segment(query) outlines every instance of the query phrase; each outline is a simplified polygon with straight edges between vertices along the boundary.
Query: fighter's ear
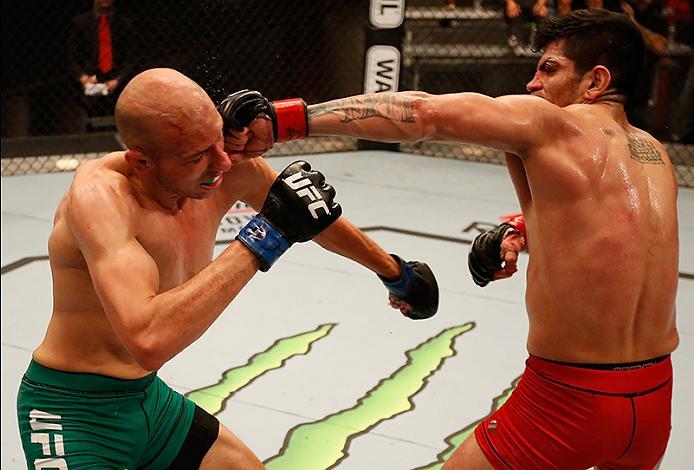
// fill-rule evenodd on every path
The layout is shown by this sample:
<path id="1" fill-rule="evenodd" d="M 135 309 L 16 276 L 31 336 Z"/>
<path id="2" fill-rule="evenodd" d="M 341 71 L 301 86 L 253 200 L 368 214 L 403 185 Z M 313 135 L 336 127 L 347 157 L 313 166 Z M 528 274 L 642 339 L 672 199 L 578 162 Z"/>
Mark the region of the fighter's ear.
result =
<path id="1" fill-rule="evenodd" d="M 588 72 L 587 72 L 590 83 L 589 83 L 588 87 L 584 93 L 584 98 L 590 102 L 596 101 L 602 95 L 611 88 L 611 83 L 612 79 L 610 71 L 604 65 L 598 65 Z"/>
<path id="2" fill-rule="evenodd" d="M 136 172 L 141 173 L 146 172 L 152 169 L 153 165 L 152 159 L 141 152 L 136 150 L 132 150 L 128 149 L 125 153 L 125 158 L 128 163 Z"/>

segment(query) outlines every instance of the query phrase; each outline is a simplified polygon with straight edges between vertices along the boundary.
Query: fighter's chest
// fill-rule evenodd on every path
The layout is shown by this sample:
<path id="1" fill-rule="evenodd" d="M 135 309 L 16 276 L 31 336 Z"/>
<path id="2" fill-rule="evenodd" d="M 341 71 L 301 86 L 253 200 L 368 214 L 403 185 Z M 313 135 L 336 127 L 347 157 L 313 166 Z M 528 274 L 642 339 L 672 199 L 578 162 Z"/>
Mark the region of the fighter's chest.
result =
<path id="1" fill-rule="evenodd" d="M 149 220 L 142 221 L 146 224 L 137 239 L 156 264 L 159 272 L 160 282 L 160 291 L 167 290 L 181 284 L 191 278 L 207 266 L 212 260 L 216 233 L 219 222 L 218 217 L 209 211 L 189 211 L 170 217 L 153 217 Z"/>

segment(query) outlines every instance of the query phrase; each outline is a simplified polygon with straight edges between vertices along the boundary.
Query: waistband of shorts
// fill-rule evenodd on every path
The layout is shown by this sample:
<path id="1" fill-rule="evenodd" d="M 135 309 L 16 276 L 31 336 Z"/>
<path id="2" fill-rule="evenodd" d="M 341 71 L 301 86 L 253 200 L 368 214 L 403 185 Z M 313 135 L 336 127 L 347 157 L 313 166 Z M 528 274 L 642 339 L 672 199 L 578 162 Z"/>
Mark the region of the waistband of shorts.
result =
<path id="1" fill-rule="evenodd" d="M 531 355 L 526 361 L 526 367 L 546 379 L 560 384 L 585 391 L 607 394 L 636 396 L 646 394 L 656 390 L 665 385 L 672 379 L 672 366 L 670 356 L 660 357 L 637 363 L 631 367 L 627 365 L 618 365 L 618 370 L 608 370 L 585 367 L 579 364 L 562 364 Z"/>
<path id="2" fill-rule="evenodd" d="M 70 391 L 81 392 L 112 393 L 122 393 L 143 391 L 156 378 L 156 371 L 141 378 L 135 379 L 124 379 L 97 374 L 56 370 L 42 365 L 32 359 L 24 376 L 24 380 L 31 384 Z"/>

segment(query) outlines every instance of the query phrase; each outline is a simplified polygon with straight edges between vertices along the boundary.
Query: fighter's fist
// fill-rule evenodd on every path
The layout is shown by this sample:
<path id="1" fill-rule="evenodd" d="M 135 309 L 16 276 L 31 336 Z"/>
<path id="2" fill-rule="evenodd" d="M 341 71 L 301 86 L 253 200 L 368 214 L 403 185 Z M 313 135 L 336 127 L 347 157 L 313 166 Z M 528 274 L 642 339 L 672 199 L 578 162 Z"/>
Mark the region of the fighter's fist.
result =
<path id="1" fill-rule="evenodd" d="M 390 254 L 401 265 L 401 273 L 399 278 L 391 281 L 379 276 L 389 291 L 389 304 L 398 309 L 407 317 L 413 319 L 423 319 L 431 317 L 437 312 L 439 300 L 439 292 L 436 278 L 427 264 L 416 261 L 406 262 L 397 256 Z"/>
<path id="2" fill-rule="evenodd" d="M 509 277 L 517 271 L 516 265 L 519 252 L 526 248 L 525 220 L 522 215 L 507 216 L 506 221 L 493 229 L 478 235 L 473 242 L 468 258 L 468 266 L 474 281 L 478 286 L 483 287 L 492 281 Z"/>
<path id="3" fill-rule="evenodd" d="M 229 129 L 240 131 L 249 126 L 254 119 L 260 116 L 266 116 L 272 121 L 273 137 L 276 142 L 285 142 L 304 138 L 308 133 L 308 128 L 306 104 L 303 100 L 299 98 L 270 102 L 261 93 L 251 90 L 242 90 L 229 95 L 217 107 L 224 120 L 225 131 Z"/>
<path id="4" fill-rule="evenodd" d="M 217 107 L 224 121 L 225 130 L 230 129 L 240 131 L 249 126 L 251 122 L 260 115 L 264 115 L 271 119 L 274 119 L 274 111 L 270 102 L 260 92 L 249 90 L 241 90 L 227 96 Z"/>
<path id="5" fill-rule="evenodd" d="M 232 160 L 236 160 L 259 157 L 266 153 L 273 147 L 274 141 L 272 126 L 270 119 L 262 115 L 250 122 L 249 127 L 245 128 L 241 131 L 231 129 L 227 129 L 224 134 L 224 150 L 229 155 Z"/>
<path id="6" fill-rule="evenodd" d="M 296 161 L 283 170 L 272 185 L 261 210 L 239 233 L 237 237 L 258 259 L 261 271 L 267 271 L 270 267 L 293 243 L 308 241 L 327 228 L 340 217 L 342 211 L 341 206 L 334 201 L 335 191 L 333 187 L 325 182 L 324 176 L 319 172 L 311 169 L 310 164 L 304 161 Z"/>
<path id="7" fill-rule="evenodd" d="M 310 164 L 301 160 L 292 163 L 281 172 L 271 187 L 261 212 L 272 224 L 282 231 L 290 242 L 306 242 L 324 230 L 339 218 L 342 212 L 342 208 L 338 203 L 334 202 L 335 190 L 332 186 L 326 183 L 324 175 L 318 171 L 312 169 Z"/>

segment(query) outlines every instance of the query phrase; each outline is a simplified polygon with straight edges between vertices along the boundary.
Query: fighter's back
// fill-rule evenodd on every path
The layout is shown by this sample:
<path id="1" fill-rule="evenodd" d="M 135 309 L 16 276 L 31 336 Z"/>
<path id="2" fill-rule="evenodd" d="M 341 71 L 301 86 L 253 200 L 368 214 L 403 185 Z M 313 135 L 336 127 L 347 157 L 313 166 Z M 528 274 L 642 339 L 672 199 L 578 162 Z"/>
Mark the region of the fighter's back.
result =
<path id="1" fill-rule="evenodd" d="M 529 250 L 527 305 L 530 322 L 528 346 L 530 353 L 550 359 L 577 362 L 626 362 L 642 360 L 670 353 L 677 346 L 678 340 L 675 324 L 675 298 L 678 270 L 678 240 L 676 199 L 677 185 L 671 163 L 663 146 L 648 134 L 614 118 L 612 114 L 597 106 L 578 105 L 567 108 L 575 129 L 524 161 L 534 208 L 527 209 Z"/>

